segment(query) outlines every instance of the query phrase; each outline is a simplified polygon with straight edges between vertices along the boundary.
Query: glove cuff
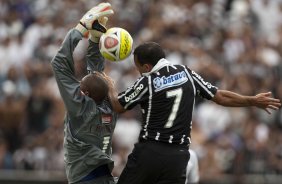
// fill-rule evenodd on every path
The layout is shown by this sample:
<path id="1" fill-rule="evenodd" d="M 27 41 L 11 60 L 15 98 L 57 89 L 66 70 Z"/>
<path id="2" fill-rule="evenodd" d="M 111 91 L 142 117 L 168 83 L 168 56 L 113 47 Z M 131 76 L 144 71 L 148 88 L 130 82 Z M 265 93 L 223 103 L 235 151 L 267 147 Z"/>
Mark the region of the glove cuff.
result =
<path id="1" fill-rule="evenodd" d="M 77 30 L 83 35 L 83 37 L 87 38 L 89 34 L 89 31 L 80 23 L 79 22 L 75 28 Z"/>

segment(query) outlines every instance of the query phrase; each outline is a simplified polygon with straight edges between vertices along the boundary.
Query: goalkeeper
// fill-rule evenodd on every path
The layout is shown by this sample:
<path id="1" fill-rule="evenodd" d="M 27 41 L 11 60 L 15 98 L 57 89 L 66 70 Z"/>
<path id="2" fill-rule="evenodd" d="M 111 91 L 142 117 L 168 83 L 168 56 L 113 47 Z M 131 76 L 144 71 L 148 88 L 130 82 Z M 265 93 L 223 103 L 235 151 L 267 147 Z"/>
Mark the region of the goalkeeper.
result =
<path id="1" fill-rule="evenodd" d="M 87 12 L 82 18 L 77 26 L 69 31 L 64 40 L 61 46 L 51 63 L 58 86 L 67 111 L 64 124 L 64 158 L 67 177 L 69 183 L 90 184 L 113 184 L 114 180 L 111 174 L 113 167 L 113 161 L 111 158 L 111 144 L 113 131 L 116 123 L 116 113 L 113 112 L 112 107 L 108 99 L 110 92 L 110 84 L 108 79 L 102 72 L 104 68 L 104 59 L 101 55 L 98 48 L 99 38 L 103 32 L 106 32 L 105 24 L 109 15 L 113 14 L 110 3 L 102 3 Z M 84 37 L 87 37 L 90 32 L 89 45 L 86 58 L 88 74 L 79 82 L 75 77 L 74 62 L 72 54 L 79 41 Z"/>

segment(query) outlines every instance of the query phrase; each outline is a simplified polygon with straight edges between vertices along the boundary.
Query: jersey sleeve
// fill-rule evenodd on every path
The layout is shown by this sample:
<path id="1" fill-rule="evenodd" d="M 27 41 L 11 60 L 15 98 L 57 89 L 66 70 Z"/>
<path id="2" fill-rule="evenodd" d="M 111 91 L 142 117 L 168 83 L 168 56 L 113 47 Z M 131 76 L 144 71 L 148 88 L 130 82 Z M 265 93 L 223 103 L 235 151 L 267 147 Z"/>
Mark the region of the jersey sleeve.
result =
<path id="1" fill-rule="evenodd" d="M 79 81 L 75 77 L 74 63 L 73 56 L 73 52 L 75 48 L 79 42 L 82 38 L 82 34 L 76 30 L 72 28 L 67 34 L 60 48 L 57 53 L 52 60 L 51 64 L 53 71 L 60 93 L 65 105 L 65 107 L 69 114 L 73 115 L 77 115 L 83 111 L 83 107 L 85 99 L 85 96 L 81 94 Z"/>
<path id="2" fill-rule="evenodd" d="M 189 72 L 191 75 L 193 80 L 194 86 L 195 86 L 197 95 L 203 98 L 210 100 L 213 98 L 216 93 L 218 88 L 210 83 L 205 81 L 199 74 L 192 70 L 187 67 L 186 67 Z"/>
<path id="3" fill-rule="evenodd" d="M 124 108 L 125 109 L 129 110 L 136 106 L 138 104 L 139 104 L 148 99 L 149 95 L 148 88 L 148 78 L 146 77 L 142 77 L 138 79 L 132 86 L 128 87 L 126 91 L 122 92 L 118 95 L 118 99 L 120 103 Z"/>
<path id="4" fill-rule="evenodd" d="M 88 47 L 86 56 L 87 68 L 88 73 L 92 72 L 93 71 L 97 71 L 101 72 L 104 71 L 104 58 L 101 54 L 99 49 L 99 45 L 98 44 L 93 42 L 89 39 L 89 45 Z"/>

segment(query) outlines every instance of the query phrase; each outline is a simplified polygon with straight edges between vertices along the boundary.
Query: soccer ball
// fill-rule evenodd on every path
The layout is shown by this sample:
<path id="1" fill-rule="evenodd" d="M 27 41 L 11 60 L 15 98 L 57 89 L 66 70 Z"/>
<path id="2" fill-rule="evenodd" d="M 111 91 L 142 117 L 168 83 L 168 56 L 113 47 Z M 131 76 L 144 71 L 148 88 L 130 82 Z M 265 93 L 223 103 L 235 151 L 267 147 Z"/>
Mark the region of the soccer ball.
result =
<path id="1" fill-rule="evenodd" d="M 103 57 L 110 61 L 115 62 L 121 61 L 127 58 L 131 54 L 132 50 L 133 40 L 131 36 L 125 29 L 118 27 L 115 27 L 108 29 L 107 32 L 102 35 L 99 42 L 99 48 L 101 53 Z"/>

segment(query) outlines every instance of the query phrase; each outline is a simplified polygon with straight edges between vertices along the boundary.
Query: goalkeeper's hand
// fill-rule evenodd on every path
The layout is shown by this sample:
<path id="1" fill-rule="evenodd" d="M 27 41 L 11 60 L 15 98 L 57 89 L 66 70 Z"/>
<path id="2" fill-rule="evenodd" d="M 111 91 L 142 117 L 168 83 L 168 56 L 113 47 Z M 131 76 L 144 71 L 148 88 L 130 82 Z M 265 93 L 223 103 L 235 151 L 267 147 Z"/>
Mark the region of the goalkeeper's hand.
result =
<path id="1" fill-rule="evenodd" d="M 88 35 L 88 30 L 94 30 L 98 32 L 101 32 L 101 34 L 106 32 L 106 29 L 104 25 L 102 25 L 103 22 L 101 21 L 105 18 L 102 18 L 113 14 L 114 13 L 111 7 L 111 4 L 109 3 L 101 3 L 91 9 L 81 18 L 80 22 L 76 27 L 77 30 L 81 32 L 84 37 L 87 37 Z M 99 21 L 100 19 L 101 23 Z"/>
<path id="2" fill-rule="evenodd" d="M 90 35 L 89 39 L 95 43 L 98 43 L 102 34 L 106 32 L 107 28 L 106 29 L 106 24 L 108 20 L 108 17 L 103 17 L 99 18 L 97 22 L 94 22 L 93 27 L 101 27 L 99 26 L 103 27 L 102 29 L 104 30 L 102 31 L 98 29 L 95 29 L 95 28 L 91 30 L 89 30 Z"/>

